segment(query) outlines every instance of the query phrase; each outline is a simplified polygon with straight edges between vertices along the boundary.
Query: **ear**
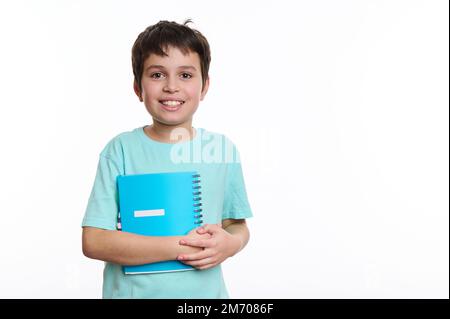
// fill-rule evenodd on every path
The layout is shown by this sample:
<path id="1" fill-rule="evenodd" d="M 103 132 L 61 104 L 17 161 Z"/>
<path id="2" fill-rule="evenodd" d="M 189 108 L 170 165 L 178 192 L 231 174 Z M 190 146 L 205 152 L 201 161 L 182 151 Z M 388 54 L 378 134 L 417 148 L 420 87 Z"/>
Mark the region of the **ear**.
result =
<path id="1" fill-rule="evenodd" d="M 141 102 L 143 102 L 141 91 L 136 81 L 134 81 L 133 86 L 134 90 L 140 101 Z"/>
<path id="2" fill-rule="evenodd" d="M 203 100 L 209 88 L 210 79 L 209 75 L 208 78 L 207 78 L 203 87 L 200 99 L 201 102 Z"/>

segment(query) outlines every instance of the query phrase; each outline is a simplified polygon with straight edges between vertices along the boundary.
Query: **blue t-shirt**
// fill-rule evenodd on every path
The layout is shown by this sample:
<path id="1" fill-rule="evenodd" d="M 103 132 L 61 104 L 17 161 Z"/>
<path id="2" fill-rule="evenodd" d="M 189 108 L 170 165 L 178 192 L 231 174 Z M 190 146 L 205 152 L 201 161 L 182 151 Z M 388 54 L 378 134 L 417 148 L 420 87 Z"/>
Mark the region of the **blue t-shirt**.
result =
<path id="1" fill-rule="evenodd" d="M 165 172 L 196 171 L 201 175 L 203 215 L 204 224 L 220 223 L 224 219 L 241 219 L 251 217 L 252 213 L 247 197 L 238 150 L 234 144 L 224 135 L 198 128 L 193 139 L 173 144 L 155 141 L 146 135 L 143 126 L 128 132 L 121 133 L 110 141 L 101 152 L 94 184 L 89 199 L 82 225 L 117 231 L 118 209 L 118 197 L 116 179 L 117 175 L 124 175 Z M 103 277 L 103 298 L 229 298 L 220 265 L 206 270 L 198 270 L 179 272 L 132 275 L 125 275 L 121 265 L 106 262 Z"/>

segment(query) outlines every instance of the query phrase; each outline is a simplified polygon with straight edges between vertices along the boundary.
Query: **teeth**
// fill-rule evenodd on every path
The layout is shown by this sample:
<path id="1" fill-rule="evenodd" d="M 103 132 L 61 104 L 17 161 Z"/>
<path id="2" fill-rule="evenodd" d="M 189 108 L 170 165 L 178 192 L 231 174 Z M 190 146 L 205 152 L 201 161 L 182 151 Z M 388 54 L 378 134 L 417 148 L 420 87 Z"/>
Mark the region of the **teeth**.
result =
<path id="1" fill-rule="evenodd" d="M 167 106 L 177 106 L 183 104 L 183 102 L 181 101 L 162 101 L 161 103 Z"/>

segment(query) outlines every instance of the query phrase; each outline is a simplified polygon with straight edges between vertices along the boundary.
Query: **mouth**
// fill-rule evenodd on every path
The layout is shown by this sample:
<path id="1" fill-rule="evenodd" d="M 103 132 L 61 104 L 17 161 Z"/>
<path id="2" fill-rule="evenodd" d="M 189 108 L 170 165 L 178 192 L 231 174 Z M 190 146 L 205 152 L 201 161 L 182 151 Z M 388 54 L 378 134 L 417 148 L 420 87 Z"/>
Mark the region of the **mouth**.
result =
<path id="1" fill-rule="evenodd" d="M 181 107 L 185 102 L 181 100 L 160 100 L 159 102 L 164 110 L 172 112 L 179 110 Z"/>

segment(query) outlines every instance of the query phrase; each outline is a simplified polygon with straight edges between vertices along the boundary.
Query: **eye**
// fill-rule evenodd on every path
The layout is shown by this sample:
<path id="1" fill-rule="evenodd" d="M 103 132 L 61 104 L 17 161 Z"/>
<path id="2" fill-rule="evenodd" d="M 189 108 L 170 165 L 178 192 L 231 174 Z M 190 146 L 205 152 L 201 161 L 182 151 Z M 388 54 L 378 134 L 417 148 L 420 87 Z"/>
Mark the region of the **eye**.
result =
<path id="1" fill-rule="evenodd" d="M 152 74 L 151 73 L 150 77 L 155 79 L 159 79 L 162 78 L 163 74 L 160 72 L 156 72 Z"/>
<path id="2" fill-rule="evenodd" d="M 192 78 L 192 75 L 188 73 L 182 73 L 182 78 L 184 79 L 188 79 Z"/>

